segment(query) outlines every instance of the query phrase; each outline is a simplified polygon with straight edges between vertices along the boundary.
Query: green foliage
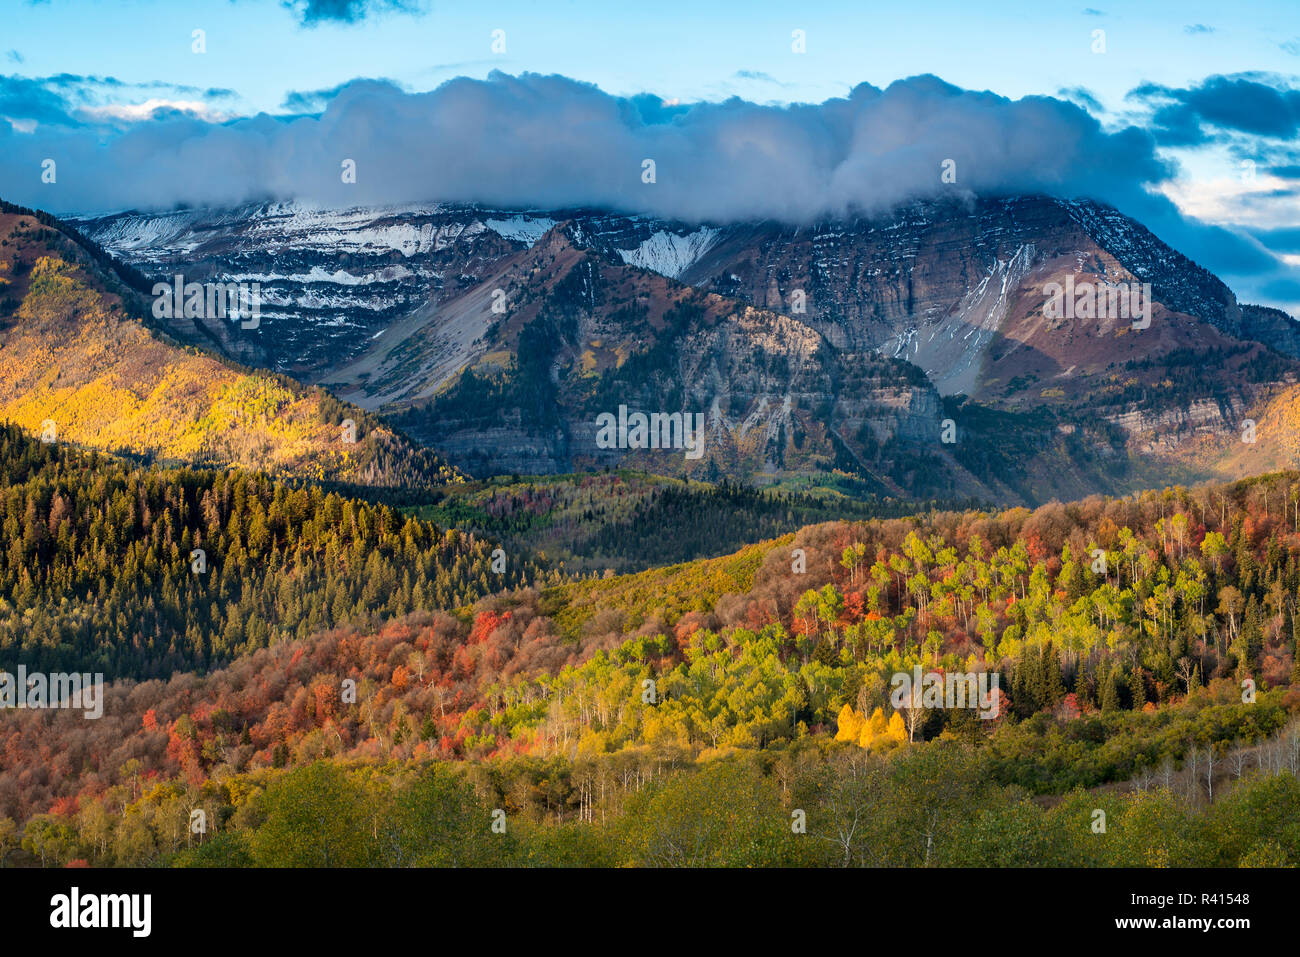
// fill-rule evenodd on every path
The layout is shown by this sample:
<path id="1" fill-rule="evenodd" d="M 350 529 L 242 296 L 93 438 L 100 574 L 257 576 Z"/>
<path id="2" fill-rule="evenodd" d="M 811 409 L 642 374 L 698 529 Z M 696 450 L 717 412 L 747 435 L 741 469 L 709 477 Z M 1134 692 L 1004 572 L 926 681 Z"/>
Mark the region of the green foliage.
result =
<path id="1" fill-rule="evenodd" d="M 86 826 L 46 816 L 29 821 L 24 847 L 49 866 L 82 856 L 99 863 L 163 863 L 175 866 L 392 866 L 901 867 L 1279 867 L 1300 865 L 1300 784 L 1291 772 L 1246 775 L 1217 803 L 1205 808 L 1168 789 L 1097 793 L 1077 789 L 1049 807 L 990 781 L 978 751 L 954 742 L 937 742 L 880 759 L 852 749 L 791 748 L 767 762 L 741 755 L 701 762 L 641 765 L 636 775 L 628 764 L 591 768 L 608 790 L 591 815 L 557 813 L 535 765 L 506 762 L 463 771 L 446 765 L 350 767 L 323 760 L 278 776 L 241 811 L 217 816 L 228 824 L 186 849 L 136 858 L 120 853 L 148 815 L 143 799 L 107 825 L 119 852 L 99 857 Z M 498 788 L 529 797 L 493 830 L 492 790 Z M 560 762 L 550 772 L 574 783 L 584 774 L 580 765 Z M 493 779 L 486 802 L 468 778 Z M 233 794 L 246 790 L 242 777 L 229 782 Z"/>
<path id="2" fill-rule="evenodd" d="M 677 774 L 637 796 L 627 805 L 625 846 L 637 865 L 657 867 L 732 867 L 787 866 L 799 863 L 800 836 L 792 832 L 790 814 L 784 814 L 776 783 L 748 760 L 716 761 L 696 771 Z"/>
<path id="3" fill-rule="evenodd" d="M 613 473 L 520 479 L 507 477 L 449 487 L 440 502 L 412 509 L 414 514 L 442 525 L 463 528 L 513 547 L 547 555 L 575 573 L 612 571 L 623 573 L 730 553 L 750 543 L 776 538 L 818 521 L 907 515 L 916 507 L 911 503 L 874 497 L 842 476 L 823 476 L 789 489 L 755 489 L 723 480 L 715 485 L 621 470 Z M 847 483 L 845 494 L 835 487 Z"/>
<path id="4" fill-rule="evenodd" d="M 138 468 L 106 456 L 40 444 L 9 425 L 0 427 L 0 646 L 9 662 L 46 670 L 99 671 L 110 677 L 165 677 L 180 669 L 205 669 L 282 638 L 301 637 L 344 622 L 371 620 L 421 609 L 456 608 L 490 592 L 520 586 L 542 573 L 537 566 L 517 556 L 501 574 L 491 571 L 492 544 L 415 519 L 384 505 L 373 505 L 310 487 L 292 487 L 255 474 Z M 206 572 L 194 571 L 193 551 L 203 550 Z"/>
<path id="5" fill-rule="evenodd" d="M 264 821 L 254 834 L 251 844 L 253 860 L 262 867 L 359 867 L 372 863 L 373 847 L 366 846 L 367 812 L 364 790 L 339 767 L 329 762 L 316 762 L 288 772 L 269 786 L 262 798 Z"/>

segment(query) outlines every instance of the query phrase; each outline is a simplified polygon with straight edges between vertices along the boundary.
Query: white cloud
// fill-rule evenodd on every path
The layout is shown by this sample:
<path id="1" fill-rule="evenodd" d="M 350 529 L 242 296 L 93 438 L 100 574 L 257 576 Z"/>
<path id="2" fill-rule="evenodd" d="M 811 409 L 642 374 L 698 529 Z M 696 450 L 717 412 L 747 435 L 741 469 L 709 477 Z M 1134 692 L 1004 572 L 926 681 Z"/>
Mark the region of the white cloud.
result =
<path id="1" fill-rule="evenodd" d="M 159 112 L 178 112 L 190 114 L 207 122 L 220 123 L 230 118 L 230 114 L 215 110 L 205 102 L 192 100 L 173 100 L 158 98 L 153 98 L 137 104 L 112 104 L 82 107 L 80 112 L 90 121 L 100 121 L 113 120 L 125 122 L 138 122 L 151 119 Z"/>

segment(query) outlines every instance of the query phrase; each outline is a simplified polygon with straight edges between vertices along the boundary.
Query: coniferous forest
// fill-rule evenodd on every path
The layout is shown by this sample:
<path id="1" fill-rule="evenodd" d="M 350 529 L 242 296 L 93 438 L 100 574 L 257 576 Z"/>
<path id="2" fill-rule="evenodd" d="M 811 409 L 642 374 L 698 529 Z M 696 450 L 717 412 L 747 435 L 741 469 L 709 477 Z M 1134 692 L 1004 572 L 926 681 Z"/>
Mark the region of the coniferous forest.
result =
<path id="1" fill-rule="evenodd" d="M 286 637 L 304 637 L 339 623 L 403 614 L 421 608 L 456 608 L 488 593 L 545 577 L 532 563 L 503 561 L 492 571 L 491 543 L 423 522 L 386 505 L 373 505 L 310 486 L 291 487 L 256 474 L 142 468 L 96 453 L 43 444 L 9 424 L 0 429 L 0 521 L 6 545 L 0 558 L 0 652 L 42 671 L 80 670 L 140 679 L 209 668 Z"/>

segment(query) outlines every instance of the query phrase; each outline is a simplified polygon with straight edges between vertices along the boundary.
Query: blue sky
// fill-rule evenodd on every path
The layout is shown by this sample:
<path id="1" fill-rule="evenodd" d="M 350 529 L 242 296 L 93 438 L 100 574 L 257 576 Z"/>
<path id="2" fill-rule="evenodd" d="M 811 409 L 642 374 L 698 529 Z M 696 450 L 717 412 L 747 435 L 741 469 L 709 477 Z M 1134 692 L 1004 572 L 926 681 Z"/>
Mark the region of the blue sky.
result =
<path id="1" fill-rule="evenodd" d="M 874 157 L 891 140 L 884 118 L 892 116 L 903 137 L 914 136 L 900 160 L 971 115 L 970 135 L 999 137 L 963 168 L 983 168 L 984 184 L 993 187 L 1040 174 L 1096 191 L 1223 275 L 1246 298 L 1300 312 L 1300 6 L 1294 0 L 1249 3 L 771 3 L 726 4 L 656 0 L 653 4 L 607 2 L 416 3 L 416 0 L 7 0 L 0 30 L 0 196 L 66 212 L 211 199 L 185 177 L 160 168 L 131 189 L 135 167 L 144 167 L 170 142 L 192 167 L 214 164 L 210 176 L 233 190 L 293 191 L 308 175 L 288 173 L 243 140 L 240 153 L 212 147 L 259 128 L 250 116 L 340 116 L 340 127 L 382 143 L 393 121 L 419 124 L 427 107 L 453 136 L 467 101 L 495 110 L 505 97 L 522 110 L 532 97 L 545 98 L 552 131 L 572 120 L 577 104 L 600 115 L 637 102 L 638 123 L 688 125 L 698 141 L 684 152 L 700 172 L 708 148 L 779 126 L 783 137 L 804 135 L 771 110 L 753 110 L 744 119 L 757 131 L 716 110 L 683 112 L 694 103 L 720 104 L 733 96 L 762 107 L 843 102 L 859 84 L 886 91 L 897 81 L 930 73 L 962 91 L 989 91 L 1002 101 L 990 104 L 974 95 L 943 102 L 920 134 L 906 129 L 918 97 L 936 103 L 933 89 L 900 86 L 847 121 L 874 139 L 850 146 Z M 1051 169 L 1056 154 L 1007 131 L 1036 128 L 1025 97 L 1051 97 L 1082 106 L 1082 114 L 1051 117 L 1041 133 L 1088 143 L 1088 155 Z M 454 103 L 419 96 L 454 78 L 557 74 L 599 88 L 605 99 L 586 97 L 575 85 L 467 87 Z M 772 164 L 751 171 L 755 177 L 812 173 L 783 208 L 816 202 L 828 179 L 817 156 L 788 171 Z M 59 190 L 43 189 L 29 173 L 43 156 L 61 156 Z M 419 190 L 419 166 L 399 162 L 381 178 Z M 834 153 L 837 107 L 809 122 Z M 634 129 L 626 149 L 674 147 Z M 449 176 L 458 188 L 485 198 L 497 194 L 484 184 Z M 712 215 L 745 212 L 743 188 Z M 538 140 L 504 138 L 519 152 L 545 152 Z M 389 152 L 431 148 L 417 139 L 388 143 Z M 388 80 L 364 97 L 352 80 Z M 539 188 L 536 202 L 578 197 Z M 206 53 L 192 52 L 192 31 L 203 29 Z M 339 135 L 306 140 L 313 149 L 338 144 Z M 792 31 L 804 31 L 806 53 L 792 51 Z M 494 173 L 518 184 L 530 181 L 515 169 Z M 493 31 L 504 31 L 504 52 L 493 52 Z M 957 155 L 949 143 L 934 144 L 935 156 Z M 1095 31 L 1104 31 L 1105 53 L 1096 52 Z M 885 202 L 893 193 L 847 197 Z M 988 157 L 987 152 L 1013 150 L 1025 155 Z M 883 168 L 904 183 L 900 164 Z M 243 184 L 225 182 L 233 166 Z M 1142 130 L 1143 142 L 1120 134 Z"/>
<path id="2" fill-rule="evenodd" d="M 1112 110 L 1122 107 L 1124 93 L 1145 81 L 1180 87 L 1212 73 L 1300 71 L 1300 56 L 1282 49 L 1288 40 L 1300 45 L 1300 8 L 1291 0 L 1254 0 L 1246 7 L 1218 2 L 1146 2 L 1090 8 L 1077 2 L 991 3 L 948 2 L 830 3 L 749 2 L 731 5 L 664 0 L 643 4 L 518 0 L 484 3 L 421 3 L 409 15 L 381 6 L 355 23 L 321 19 L 304 28 L 301 11 L 271 0 L 199 0 L 192 2 L 53 0 L 37 3 L 7 0 L 2 46 L 24 57 L 6 70 L 30 77 L 67 72 L 111 76 L 130 82 L 166 80 L 201 88 L 233 88 L 241 95 L 232 105 L 244 111 L 277 110 L 290 90 L 324 90 L 356 77 L 384 76 L 421 90 L 456 75 L 485 77 L 490 69 L 562 74 L 594 83 L 614 95 L 647 92 L 689 100 L 737 95 L 762 101 L 817 102 L 865 81 L 879 86 L 910 75 L 933 73 L 958 86 L 1016 97 L 1084 85 Z M 208 55 L 191 53 L 191 30 L 207 31 Z M 806 31 L 807 54 L 791 53 L 792 30 Z M 1107 31 L 1105 55 L 1090 52 L 1094 29 Z M 506 30 L 506 53 L 491 52 L 491 31 Z"/>

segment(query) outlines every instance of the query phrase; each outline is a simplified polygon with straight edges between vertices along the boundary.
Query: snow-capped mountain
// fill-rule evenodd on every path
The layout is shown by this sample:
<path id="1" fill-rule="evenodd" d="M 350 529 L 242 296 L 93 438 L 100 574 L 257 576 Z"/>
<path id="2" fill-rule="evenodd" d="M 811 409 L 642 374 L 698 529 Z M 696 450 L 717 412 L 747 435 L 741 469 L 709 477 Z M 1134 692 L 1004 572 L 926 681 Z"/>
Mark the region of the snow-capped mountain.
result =
<path id="1" fill-rule="evenodd" d="M 353 358 L 388 327 L 426 304 L 448 301 L 482 281 L 505 258 L 532 245 L 559 222 L 569 223 L 574 242 L 619 257 L 623 262 L 755 305 L 802 316 L 837 345 L 878 350 L 919 364 L 943 392 L 975 394 L 986 348 L 1008 313 L 1019 282 L 1050 258 L 1074 255 L 1082 272 L 1101 255 L 1132 279 L 1153 284 L 1155 298 L 1172 311 L 1202 319 L 1229 335 L 1242 335 L 1242 311 L 1225 285 L 1122 214 L 1098 203 L 1019 197 L 962 204 L 915 204 L 885 218 L 799 228 L 767 223 L 698 226 L 592 211 L 514 211 L 439 204 L 371 209 L 323 210 L 296 203 L 257 204 L 229 210 L 188 210 L 157 214 L 125 213 L 76 222 L 87 236 L 152 277 L 259 283 L 263 302 L 261 328 L 237 334 L 209 323 L 203 332 L 237 356 L 315 381 Z M 1253 313 L 1248 332 L 1291 354 L 1300 354 L 1293 330 Z"/>
<path id="2" fill-rule="evenodd" d="M 1244 414 L 1296 377 L 1295 356 L 1300 355 L 1300 325 L 1278 312 L 1240 304 L 1222 282 L 1116 210 L 1097 203 L 1028 196 L 912 204 L 884 217 L 798 227 L 770 222 L 699 225 L 591 210 L 506 210 L 431 204 L 396 208 L 325 210 L 291 202 L 161 214 L 126 213 L 78 221 L 83 233 L 152 278 L 259 283 L 263 302 L 260 327 L 247 330 L 225 320 L 171 320 L 167 330 L 185 341 L 206 340 L 237 359 L 324 385 L 352 402 L 397 418 L 468 469 L 525 471 L 554 471 L 605 460 L 579 449 L 592 381 L 634 390 L 627 363 L 654 358 L 657 396 L 692 394 L 691 377 L 709 383 L 693 396 L 729 436 L 726 470 L 772 474 L 788 463 L 879 463 L 881 442 L 938 435 L 941 397 L 963 395 L 999 413 L 1047 413 L 1073 436 L 1082 420 L 1109 422 L 1143 450 L 1185 448 L 1189 437 L 1230 436 Z M 1053 283 L 1082 288 L 1150 287 L 1148 326 L 1105 315 L 1054 316 L 1045 307 Z M 525 374 L 533 387 L 549 377 L 558 409 L 541 417 L 500 381 L 481 396 L 466 385 Z M 905 360 L 924 374 L 931 398 L 893 368 L 869 372 L 877 406 L 861 406 L 849 383 L 876 360 Z M 690 287 L 713 297 L 701 305 L 710 321 L 666 335 L 662 324 Z M 1188 378 L 1177 364 L 1212 351 L 1215 373 Z M 912 411 L 902 417 L 880 411 L 901 394 Z M 1112 440 L 1094 436 L 1099 455 L 1116 454 Z M 727 350 L 757 351 L 758 366 Z M 812 452 L 796 452 L 809 434 L 818 436 Z M 790 368 L 794 354 L 819 357 Z M 808 353 L 809 334 L 825 344 Z"/>

